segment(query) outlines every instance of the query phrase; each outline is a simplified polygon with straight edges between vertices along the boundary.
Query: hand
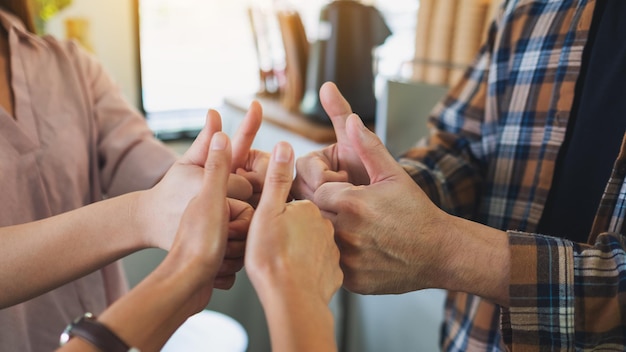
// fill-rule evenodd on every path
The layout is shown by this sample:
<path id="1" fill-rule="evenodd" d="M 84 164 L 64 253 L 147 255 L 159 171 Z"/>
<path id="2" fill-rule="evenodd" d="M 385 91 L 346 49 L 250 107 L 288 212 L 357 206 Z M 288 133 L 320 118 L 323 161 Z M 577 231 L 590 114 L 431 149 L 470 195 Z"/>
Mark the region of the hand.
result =
<path id="1" fill-rule="evenodd" d="M 251 216 L 252 210 L 250 206 L 241 202 L 234 203 L 226 198 L 228 177 L 230 168 L 231 156 L 231 146 L 227 136 L 219 131 L 213 137 L 210 144 L 210 150 L 205 164 L 201 188 L 197 196 L 190 201 L 182 216 L 180 223 L 172 248 L 166 259 L 164 267 L 169 265 L 180 268 L 185 272 L 185 278 L 193 285 L 198 285 L 197 292 L 194 296 L 198 301 L 193 303 L 192 310 L 198 311 L 204 308 L 210 299 L 214 282 L 219 274 L 223 259 L 227 251 L 229 224 Z"/>
<path id="2" fill-rule="evenodd" d="M 182 164 L 203 167 L 206 159 L 211 137 L 217 132 L 222 131 L 222 123 L 220 114 L 217 111 L 210 109 L 207 114 L 206 125 L 197 137 L 192 145 L 179 161 Z M 260 117 L 256 117 L 252 114 L 247 114 L 254 118 L 246 118 L 240 129 L 242 135 L 232 144 L 233 154 L 232 165 L 236 164 L 240 158 L 236 153 L 241 154 L 243 150 L 248 150 L 253 141 L 260 124 Z M 252 185 L 244 177 L 230 173 L 228 181 L 228 197 L 245 201 L 252 197 Z M 195 177 L 192 181 L 199 188 L 201 178 Z M 196 168 L 198 173 L 201 174 L 201 168 Z"/>
<path id="3" fill-rule="evenodd" d="M 369 184 L 369 179 L 361 161 L 358 157 L 350 140 L 346 134 L 346 119 L 353 112 L 350 106 L 333 83 L 327 82 L 320 88 L 320 98 L 322 105 L 332 121 L 337 139 L 336 143 L 319 151 L 310 153 L 298 159 L 296 166 L 297 172 L 291 194 L 297 199 L 312 199 L 314 192 L 323 184 L 327 182 L 349 182 L 356 185 L 362 185 Z"/>
<path id="4" fill-rule="evenodd" d="M 346 136 L 356 155 L 362 162 L 372 182 L 367 186 L 357 186 L 347 183 L 325 183 L 314 193 L 314 201 L 328 218 L 332 220 L 336 232 L 335 236 L 341 252 L 341 265 L 345 276 L 344 285 L 349 290 L 364 294 L 402 293 L 433 286 L 432 276 L 437 274 L 439 268 L 447 264 L 440 259 L 446 257 L 440 252 L 444 244 L 440 236 L 446 223 L 446 214 L 434 205 L 425 194 L 411 179 L 388 152 L 376 135 L 368 130 L 354 113 L 347 119 Z"/>
<path id="5" fill-rule="evenodd" d="M 223 262 L 215 282 L 215 288 L 230 289 L 234 284 L 237 272 L 241 270 L 244 264 L 244 257 L 248 230 L 252 215 L 248 204 L 256 206 L 261 193 L 269 159 L 269 154 L 261 151 L 250 149 L 262 122 L 262 109 L 259 103 L 254 101 L 235 134 L 233 140 L 233 155 L 231 167 L 231 178 L 239 177 L 252 186 L 252 190 L 248 193 L 246 198 L 236 198 L 247 201 L 247 203 L 230 200 L 232 211 L 239 214 L 235 221 L 231 222 L 229 228 L 229 242 Z"/>
<path id="6" fill-rule="evenodd" d="M 140 205 L 136 207 L 142 228 L 141 234 L 145 234 L 144 242 L 147 247 L 156 247 L 169 250 L 179 223 L 181 215 L 191 199 L 198 193 L 202 185 L 205 164 L 211 139 L 214 133 L 221 131 L 221 117 L 215 110 L 208 110 L 206 125 L 186 152 L 168 171 L 160 182 L 151 189 L 141 194 L 139 201 Z M 246 179 L 237 175 L 229 174 L 227 193 L 229 197 L 240 199 L 249 199 L 252 194 L 252 187 Z M 245 232 L 241 234 L 233 234 L 232 238 L 238 241 L 245 240 Z M 233 252 L 229 246 L 230 257 L 237 255 L 243 258 L 243 247 L 238 255 Z M 242 227 L 233 225 L 233 231 Z"/>
<path id="7" fill-rule="evenodd" d="M 251 149 L 254 138 L 260 127 L 262 120 L 262 109 L 260 104 L 256 100 L 250 106 L 249 110 L 234 136 L 233 141 L 233 162 L 230 170 L 237 175 L 243 176 L 252 186 L 252 195 L 247 200 L 251 205 L 256 206 L 263 188 L 263 184 L 269 159 L 269 154 L 262 151 Z"/>
<path id="8" fill-rule="evenodd" d="M 338 265 L 339 253 L 333 237 L 333 228 L 329 221 L 322 217 L 317 207 L 309 201 L 297 201 L 285 203 L 288 197 L 293 177 L 293 151 L 289 145 L 283 142 L 275 147 L 270 162 L 265 182 L 265 187 L 251 224 L 246 251 L 246 269 L 254 286 L 262 300 L 281 290 L 299 290 L 305 295 L 311 295 L 315 299 L 321 299 L 327 305 L 333 294 L 341 286 L 342 274 Z"/>
<path id="9" fill-rule="evenodd" d="M 147 351 L 159 351 L 168 338 L 189 316 L 205 308 L 211 298 L 216 278 L 226 250 L 229 227 L 229 220 L 237 219 L 239 215 L 252 212 L 252 208 L 248 205 L 248 211 L 239 209 L 234 211 L 226 197 L 232 151 L 228 138 L 224 133 L 218 132 L 213 136 L 203 170 L 201 186 L 197 195 L 190 201 L 183 214 L 171 250 L 159 266 L 127 294 L 115 302 L 101 314 L 98 320 L 131 345 Z M 72 339 L 63 349 L 83 350 L 90 345 L 79 339 Z"/>

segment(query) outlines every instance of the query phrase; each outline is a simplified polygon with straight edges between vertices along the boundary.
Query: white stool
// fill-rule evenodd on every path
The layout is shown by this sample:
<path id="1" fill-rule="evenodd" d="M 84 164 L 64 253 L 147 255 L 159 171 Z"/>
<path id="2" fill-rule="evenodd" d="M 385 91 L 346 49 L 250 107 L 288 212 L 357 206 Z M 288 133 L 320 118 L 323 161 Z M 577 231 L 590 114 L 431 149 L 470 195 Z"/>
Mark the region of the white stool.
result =
<path id="1" fill-rule="evenodd" d="M 198 352 L 202 351 L 223 352 L 245 352 L 248 345 L 248 337 L 246 332 L 241 324 L 229 316 L 216 312 L 207 310 L 203 310 L 195 315 L 191 316 L 172 336 L 160 352 Z"/>

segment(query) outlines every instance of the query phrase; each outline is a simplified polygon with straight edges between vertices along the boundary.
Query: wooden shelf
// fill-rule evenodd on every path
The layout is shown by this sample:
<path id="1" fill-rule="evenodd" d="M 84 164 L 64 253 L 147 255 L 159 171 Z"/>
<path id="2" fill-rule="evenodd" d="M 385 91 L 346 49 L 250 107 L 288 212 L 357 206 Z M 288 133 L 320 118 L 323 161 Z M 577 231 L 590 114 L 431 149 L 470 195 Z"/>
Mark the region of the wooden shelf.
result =
<path id="1" fill-rule="evenodd" d="M 334 130 L 332 126 L 317 123 L 309 119 L 304 115 L 288 111 L 281 105 L 278 99 L 252 95 L 247 96 L 231 97 L 225 98 L 225 104 L 245 112 L 253 100 L 257 100 L 262 105 L 264 121 L 277 125 L 289 131 L 302 136 L 312 141 L 322 144 L 331 144 L 335 142 L 336 138 Z"/>

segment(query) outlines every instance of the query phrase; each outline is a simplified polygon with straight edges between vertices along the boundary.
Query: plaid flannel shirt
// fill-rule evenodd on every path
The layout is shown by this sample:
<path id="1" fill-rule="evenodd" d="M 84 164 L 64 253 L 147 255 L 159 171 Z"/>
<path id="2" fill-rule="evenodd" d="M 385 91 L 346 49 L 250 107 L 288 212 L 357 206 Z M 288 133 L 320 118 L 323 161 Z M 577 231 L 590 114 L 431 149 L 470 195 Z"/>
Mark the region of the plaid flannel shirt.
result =
<path id="1" fill-rule="evenodd" d="M 509 232 L 511 259 L 510 307 L 501 309 L 489 302 L 465 293 L 450 292 L 447 297 L 443 339 L 445 351 L 499 351 L 507 348 L 516 351 L 594 350 L 626 350 L 626 242 L 622 225 L 626 208 L 626 152 L 623 145 L 600 205 L 587 245 L 561 239 L 532 234 L 540 219 L 552 181 L 557 155 L 564 140 L 585 44 L 593 15 L 595 0 L 505 0 L 492 26 L 487 40 L 475 62 L 462 79 L 435 108 L 431 117 L 432 134 L 398 159 L 404 168 L 440 207 L 450 212 Z"/>

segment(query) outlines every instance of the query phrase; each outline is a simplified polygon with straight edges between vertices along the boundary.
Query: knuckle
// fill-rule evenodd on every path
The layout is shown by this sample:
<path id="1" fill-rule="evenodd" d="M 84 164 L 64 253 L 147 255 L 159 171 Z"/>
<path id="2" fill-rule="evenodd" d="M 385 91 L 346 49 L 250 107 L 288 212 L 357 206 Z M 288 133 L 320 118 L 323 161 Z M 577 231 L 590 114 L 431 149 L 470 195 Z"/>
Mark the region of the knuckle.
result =
<path id="1" fill-rule="evenodd" d="M 344 281 L 344 274 L 341 270 L 337 269 L 339 270 L 335 270 L 335 283 L 337 287 L 340 287 L 341 285 Z"/>
<path id="2" fill-rule="evenodd" d="M 205 172 L 218 172 L 224 170 L 228 168 L 227 163 L 221 158 L 209 158 L 204 166 Z"/>
<path id="3" fill-rule="evenodd" d="M 364 239 L 360 236 L 352 232 L 346 231 L 336 231 L 336 235 L 338 240 L 339 240 L 344 251 L 348 251 L 348 250 L 352 253 L 359 253 L 362 247 L 364 247 L 365 243 Z"/>
<path id="4" fill-rule="evenodd" d="M 243 258 L 242 258 L 238 260 L 226 259 L 224 260 L 218 272 L 218 276 L 222 277 L 223 276 L 229 276 L 233 275 L 238 272 L 243 268 L 244 263 Z"/>
<path id="5" fill-rule="evenodd" d="M 308 211 L 315 212 L 315 211 L 319 213 L 319 208 L 310 200 L 307 199 L 299 201 L 296 204 L 301 207 Z"/>
<path id="6" fill-rule="evenodd" d="M 349 214 L 355 216 L 362 216 L 366 215 L 369 211 L 370 205 L 366 202 L 364 202 L 357 197 L 353 196 L 353 192 L 347 191 L 338 201 L 338 206 L 342 213 Z"/>
<path id="7" fill-rule="evenodd" d="M 296 169 L 299 169 L 304 168 L 310 158 L 309 154 L 308 154 L 296 159 L 295 166 L 296 164 Z"/>
<path id="8" fill-rule="evenodd" d="M 236 276 L 232 275 L 228 275 L 230 276 L 217 277 L 215 281 L 215 287 L 220 289 L 227 290 L 232 288 L 233 287 L 236 280 Z"/>
<path id="9" fill-rule="evenodd" d="M 265 181 L 272 184 L 281 185 L 290 185 L 293 180 L 289 175 L 282 173 L 273 173 L 268 175 L 268 179 Z"/>

